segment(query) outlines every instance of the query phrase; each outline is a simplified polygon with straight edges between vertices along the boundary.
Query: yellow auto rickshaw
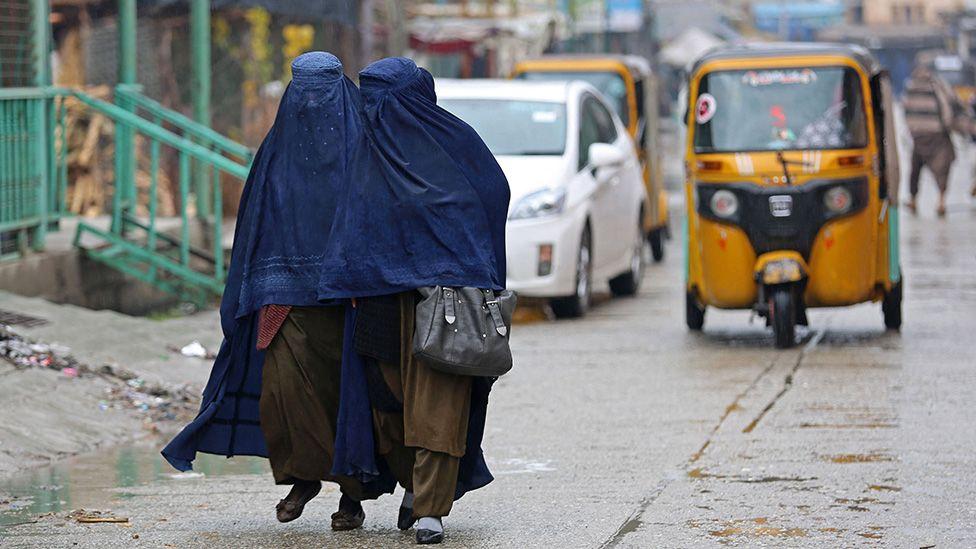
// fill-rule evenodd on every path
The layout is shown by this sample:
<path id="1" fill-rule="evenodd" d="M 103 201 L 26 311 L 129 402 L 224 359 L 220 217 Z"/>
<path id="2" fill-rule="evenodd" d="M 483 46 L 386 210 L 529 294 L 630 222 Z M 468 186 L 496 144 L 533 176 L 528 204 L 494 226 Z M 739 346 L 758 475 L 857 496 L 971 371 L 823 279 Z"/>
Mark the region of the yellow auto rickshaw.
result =
<path id="1" fill-rule="evenodd" d="M 668 221 L 667 195 L 663 183 L 663 174 L 658 141 L 658 115 L 657 82 L 648 62 L 642 57 L 627 55 L 547 55 L 517 63 L 513 72 L 513 78 L 538 81 L 547 80 L 583 80 L 593 85 L 605 95 L 628 130 L 635 143 L 642 166 L 647 198 L 644 208 L 644 226 L 654 261 L 661 261 L 664 255 L 664 240 L 670 237 Z"/>
<path id="2" fill-rule="evenodd" d="M 796 324 L 807 324 L 806 308 L 842 306 L 881 300 L 885 325 L 890 329 L 900 328 L 903 279 L 899 262 L 898 199 L 898 161 L 889 76 L 867 50 L 856 46 L 823 44 L 748 44 L 712 50 L 701 57 L 690 70 L 688 89 L 685 193 L 687 206 L 686 321 L 690 330 L 702 330 L 706 308 L 752 309 L 773 327 L 777 348 L 793 346 Z"/>

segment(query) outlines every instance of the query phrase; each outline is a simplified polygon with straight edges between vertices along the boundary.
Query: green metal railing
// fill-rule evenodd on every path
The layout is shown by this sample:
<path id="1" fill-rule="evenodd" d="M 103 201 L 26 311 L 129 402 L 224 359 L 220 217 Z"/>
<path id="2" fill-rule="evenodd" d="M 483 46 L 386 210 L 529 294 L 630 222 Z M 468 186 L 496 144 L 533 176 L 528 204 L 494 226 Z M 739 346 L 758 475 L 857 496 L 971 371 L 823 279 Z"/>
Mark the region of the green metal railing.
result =
<path id="1" fill-rule="evenodd" d="M 123 129 L 125 139 L 140 135 L 148 142 L 148 171 L 150 179 L 147 194 L 146 215 L 137 216 L 138 196 L 135 179 L 135 169 L 138 159 L 134 149 L 120 149 L 116 139 L 116 166 L 110 228 L 106 230 L 87 222 L 79 222 L 74 244 L 85 250 L 90 257 L 184 299 L 201 304 L 221 293 L 226 273 L 224 251 L 222 245 L 222 173 L 242 181 L 246 179 L 252 154 L 249 149 L 143 96 L 134 89 L 118 89 L 117 106 L 76 91 L 57 89 L 57 94 L 74 97 L 115 124 L 116 133 Z M 167 152 L 178 157 L 179 214 L 176 231 L 161 230 L 159 226 L 158 191 L 161 157 Z M 199 204 L 201 188 L 208 193 L 209 211 L 191 219 L 189 208 L 191 197 Z M 209 177 L 209 185 L 191 190 L 191 162 Z M 193 235 L 194 225 L 202 230 L 194 243 Z"/>
<path id="2" fill-rule="evenodd" d="M 0 259 L 22 255 L 29 248 L 42 249 L 47 230 L 65 215 L 65 198 L 67 178 L 64 139 L 65 106 L 62 100 L 43 88 L 0 88 Z"/>

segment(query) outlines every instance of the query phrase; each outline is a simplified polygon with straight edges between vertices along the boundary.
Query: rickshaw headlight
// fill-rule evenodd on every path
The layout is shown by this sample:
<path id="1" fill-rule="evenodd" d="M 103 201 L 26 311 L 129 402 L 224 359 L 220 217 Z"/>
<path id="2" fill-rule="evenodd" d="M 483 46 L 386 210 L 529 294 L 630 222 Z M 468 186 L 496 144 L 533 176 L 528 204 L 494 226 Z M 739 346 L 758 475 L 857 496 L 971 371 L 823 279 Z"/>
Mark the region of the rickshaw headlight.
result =
<path id="1" fill-rule="evenodd" d="M 846 188 L 842 186 L 835 186 L 827 191 L 823 196 L 824 205 L 831 214 L 841 214 L 846 213 L 852 209 L 853 203 L 853 197 L 850 191 Z"/>
<path id="2" fill-rule="evenodd" d="M 731 191 L 722 189 L 715 192 L 710 199 L 710 206 L 711 210 L 716 216 L 727 219 L 732 217 L 737 213 L 739 205 L 739 201 L 735 193 Z"/>

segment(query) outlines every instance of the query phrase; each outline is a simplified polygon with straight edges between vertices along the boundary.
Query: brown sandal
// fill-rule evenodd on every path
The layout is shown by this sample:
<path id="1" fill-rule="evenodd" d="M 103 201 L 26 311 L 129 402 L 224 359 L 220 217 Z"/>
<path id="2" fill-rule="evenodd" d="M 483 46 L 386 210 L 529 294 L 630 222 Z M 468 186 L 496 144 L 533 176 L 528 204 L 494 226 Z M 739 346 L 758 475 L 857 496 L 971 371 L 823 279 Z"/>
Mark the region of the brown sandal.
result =
<path id="1" fill-rule="evenodd" d="M 361 507 L 359 511 L 354 513 L 348 510 L 340 509 L 331 515 L 331 528 L 335 531 L 344 531 L 353 530 L 359 528 L 363 525 L 365 518 L 365 514 Z"/>
<path id="2" fill-rule="evenodd" d="M 288 495 L 283 499 L 279 501 L 276 507 L 277 520 L 283 523 L 292 521 L 300 517 L 303 511 L 305 505 L 319 493 L 321 489 L 321 483 L 318 481 L 296 481 Z"/>

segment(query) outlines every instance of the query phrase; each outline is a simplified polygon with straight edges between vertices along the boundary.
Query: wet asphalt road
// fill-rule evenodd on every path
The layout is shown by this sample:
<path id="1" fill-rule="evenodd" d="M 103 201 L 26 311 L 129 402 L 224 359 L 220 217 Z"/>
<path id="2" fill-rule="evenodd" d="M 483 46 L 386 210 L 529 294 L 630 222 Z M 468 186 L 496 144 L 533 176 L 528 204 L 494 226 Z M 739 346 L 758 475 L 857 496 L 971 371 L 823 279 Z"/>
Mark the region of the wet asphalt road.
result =
<path id="1" fill-rule="evenodd" d="M 447 547 L 841 547 L 974 547 L 976 543 L 976 433 L 971 405 L 976 399 L 976 202 L 967 196 L 968 179 L 957 173 L 947 220 L 935 219 L 930 185 L 919 217 L 903 216 L 903 263 L 906 279 L 904 326 L 901 333 L 884 332 L 879 304 L 813 312 L 795 350 L 773 350 L 771 334 L 745 312 L 708 312 L 704 334 L 689 334 L 683 325 L 682 264 L 678 241 L 671 242 L 666 263 L 650 268 L 639 297 L 602 303 L 583 321 L 526 323 L 514 331 L 517 367 L 498 382 L 492 398 L 485 449 L 497 481 L 459 501 L 447 521 Z M 274 503 L 285 494 L 265 473 L 172 479 L 121 489 L 102 508 L 130 518 L 130 525 L 73 523 L 62 512 L 6 531 L 2 547 L 50 546 L 55 547 L 395 547 L 412 545 L 412 536 L 394 528 L 398 495 L 368 504 L 365 529 L 350 533 L 331 533 L 327 523 L 339 494 L 327 487 L 298 521 L 284 526 L 274 521 Z"/>

